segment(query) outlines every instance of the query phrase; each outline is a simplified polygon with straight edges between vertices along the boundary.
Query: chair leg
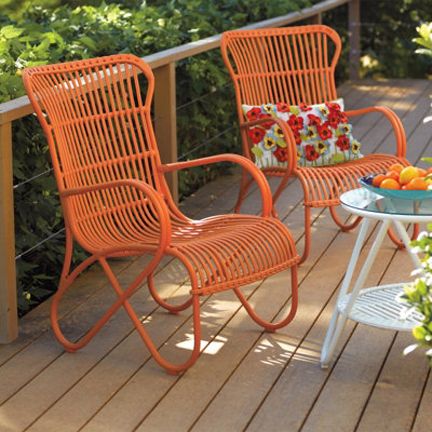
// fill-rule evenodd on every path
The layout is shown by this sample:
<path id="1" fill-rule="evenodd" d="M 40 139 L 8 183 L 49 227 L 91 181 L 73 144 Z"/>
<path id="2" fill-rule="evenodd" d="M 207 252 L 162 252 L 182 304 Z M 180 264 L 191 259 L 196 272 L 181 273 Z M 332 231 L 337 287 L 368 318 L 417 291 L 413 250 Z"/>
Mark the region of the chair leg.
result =
<path id="1" fill-rule="evenodd" d="M 249 302 L 243 294 L 238 287 L 233 289 L 235 293 L 243 305 L 250 316 L 256 323 L 264 328 L 269 332 L 273 332 L 285 326 L 291 322 L 295 316 L 297 310 L 298 302 L 298 286 L 297 265 L 291 267 L 291 282 L 292 298 L 291 307 L 289 312 L 287 316 L 280 321 L 276 323 L 271 322 L 264 320 L 258 316 Z"/>
<path id="2" fill-rule="evenodd" d="M 155 287 L 153 273 L 147 277 L 148 287 L 150 292 L 153 298 L 159 305 L 167 310 L 171 313 L 176 314 L 179 312 L 184 310 L 190 306 L 193 302 L 193 298 L 191 297 L 185 302 L 179 305 L 172 305 L 168 303 L 163 299 L 159 295 Z"/>
<path id="3" fill-rule="evenodd" d="M 70 267 L 70 260 L 68 260 L 68 240 L 66 243 L 66 257 L 58 289 L 53 298 L 51 305 L 50 319 L 54 334 L 58 341 L 62 344 L 66 351 L 70 352 L 74 352 L 86 345 L 92 338 L 96 334 L 98 330 L 95 331 L 90 334 L 88 333 L 78 342 L 74 343 L 66 338 L 60 328 L 58 318 L 58 309 L 61 298 L 79 275 L 83 271 L 97 260 L 97 259 L 94 255 L 86 259 L 69 274 L 67 274 Z"/>
<path id="4" fill-rule="evenodd" d="M 299 264 L 301 264 L 305 262 L 309 255 L 311 246 L 311 207 L 307 206 L 304 206 L 304 238 L 305 236 L 304 244 L 304 248 L 303 253 L 299 262 Z"/>
<path id="5" fill-rule="evenodd" d="M 394 232 L 392 228 L 388 230 L 388 235 L 392 242 L 400 249 L 404 249 L 405 247 L 404 243 L 400 240 Z M 415 223 L 417 224 L 413 224 L 413 231 L 411 236 L 411 240 L 413 240 L 417 239 L 420 229 L 419 224 Z"/>
<path id="6" fill-rule="evenodd" d="M 361 217 L 356 217 L 353 222 L 349 224 L 345 224 L 340 218 L 336 211 L 336 207 L 334 206 L 330 206 L 329 208 L 332 218 L 338 227 L 344 232 L 350 231 L 351 230 L 357 227 L 362 219 Z"/>
<path id="7" fill-rule="evenodd" d="M 55 335 L 59 341 L 67 351 L 73 352 L 85 346 L 101 329 L 112 316 L 123 306 L 134 325 L 151 354 L 157 363 L 165 369 L 169 374 L 178 374 L 187 369 L 195 363 L 200 353 L 201 328 L 200 327 L 200 305 L 199 296 L 194 293 L 190 302 L 193 307 L 194 347 L 190 356 L 183 364 L 173 364 L 160 355 L 157 348 L 145 329 L 130 303 L 128 299 L 137 289 L 148 274 L 152 272 L 157 265 L 151 262 L 148 267 L 141 272 L 127 289 L 123 291 L 116 277 L 105 258 L 98 258 L 91 256 L 76 268 L 69 276 L 62 279 L 59 289 L 55 295 L 52 303 L 51 312 L 51 322 Z M 58 305 L 63 295 L 80 273 L 98 259 L 113 288 L 118 296 L 118 298 L 103 315 L 77 343 L 72 342 L 65 337 L 60 328 L 58 320 Z"/>
<path id="8" fill-rule="evenodd" d="M 234 213 L 239 213 L 240 211 L 241 206 L 245 198 L 247 192 L 253 181 L 250 177 L 247 171 L 243 169 L 242 172 L 241 180 L 238 198 L 234 208 Z"/>
<path id="9" fill-rule="evenodd" d="M 176 375 L 186 370 L 195 363 L 200 353 L 201 330 L 200 323 L 200 303 L 198 294 L 192 294 L 193 317 L 194 335 L 194 347 L 190 356 L 183 364 L 174 364 L 166 360 L 159 352 L 157 348 L 145 329 L 127 298 L 123 298 L 127 290 L 123 292 L 116 277 L 106 262 L 100 261 L 114 289 L 122 301 L 122 304 L 146 346 L 157 363 L 167 371 L 168 373 Z"/>

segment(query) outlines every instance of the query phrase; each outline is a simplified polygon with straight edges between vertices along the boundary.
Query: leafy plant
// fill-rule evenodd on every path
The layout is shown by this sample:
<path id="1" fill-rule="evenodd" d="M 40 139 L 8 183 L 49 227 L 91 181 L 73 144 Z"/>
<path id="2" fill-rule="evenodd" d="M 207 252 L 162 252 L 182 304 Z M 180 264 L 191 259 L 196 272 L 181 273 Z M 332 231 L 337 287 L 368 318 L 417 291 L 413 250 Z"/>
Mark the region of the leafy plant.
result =
<path id="1" fill-rule="evenodd" d="M 428 227 L 428 232 L 424 232 L 419 235 L 418 239 L 412 242 L 413 251 L 422 254 L 421 259 L 423 270 L 420 276 L 411 284 L 405 287 L 403 298 L 409 305 L 423 316 L 421 323 L 413 329 L 413 337 L 417 340 L 417 344 L 412 345 L 405 350 L 408 352 L 420 346 L 427 348 L 426 354 L 432 364 L 432 231 L 432 223 Z"/>
<path id="2" fill-rule="evenodd" d="M 413 39 L 414 42 L 422 47 L 415 50 L 416 54 L 428 55 L 426 56 L 432 57 L 432 22 L 423 24 L 416 29 L 419 35 L 419 37 Z"/>

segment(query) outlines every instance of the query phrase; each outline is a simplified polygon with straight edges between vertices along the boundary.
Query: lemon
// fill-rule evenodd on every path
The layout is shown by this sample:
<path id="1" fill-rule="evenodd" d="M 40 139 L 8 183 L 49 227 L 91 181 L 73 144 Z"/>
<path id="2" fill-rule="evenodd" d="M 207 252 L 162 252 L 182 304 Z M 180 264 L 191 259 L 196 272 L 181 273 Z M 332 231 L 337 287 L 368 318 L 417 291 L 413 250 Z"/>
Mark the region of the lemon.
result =
<path id="1" fill-rule="evenodd" d="M 399 183 L 403 185 L 407 184 L 413 179 L 419 177 L 419 172 L 417 168 L 413 166 L 408 166 L 403 169 L 400 173 L 399 179 Z"/>

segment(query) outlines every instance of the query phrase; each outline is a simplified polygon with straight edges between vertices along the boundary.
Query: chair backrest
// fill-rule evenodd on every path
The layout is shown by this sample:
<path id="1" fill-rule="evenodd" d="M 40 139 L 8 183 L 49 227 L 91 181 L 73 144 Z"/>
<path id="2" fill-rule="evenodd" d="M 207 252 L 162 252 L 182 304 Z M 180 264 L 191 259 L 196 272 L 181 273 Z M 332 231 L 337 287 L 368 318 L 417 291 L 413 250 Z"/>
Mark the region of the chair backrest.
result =
<path id="1" fill-rule="evenodd" d="M 107 57 L 29 68 L 24 71 L 23 77 L 26 89 L 47 137 L 58 186 L 61 191 L 73 188 L 88 186 L 116 180 L 131 179 L 141 180 L 165 194 L 169 194 L 166 184 L 157 169 L 160 164 L 160 158 L 153 131 L 150 111 L 154 88 L 154 77 L 150 67 L 137 57 L 130 55 L 115 55 Z M 146 87 L 146 94 L 142 95 Z"/>
<path id="2" fill-rule="evenodd" d="M 337 98 L 334 73 L 341 49 L 341 42 L 337 33 L 329 27 L 321 25 L 312 25 L 258 30 L 230 31 L 223 33 L 221 45 L 223 59 L 230 72 L 235 88 L 239 118 L 243 118 L 241 104 L 260 105 L 270 103 L 284 102 L 291 105 L 323 103 Z"/>

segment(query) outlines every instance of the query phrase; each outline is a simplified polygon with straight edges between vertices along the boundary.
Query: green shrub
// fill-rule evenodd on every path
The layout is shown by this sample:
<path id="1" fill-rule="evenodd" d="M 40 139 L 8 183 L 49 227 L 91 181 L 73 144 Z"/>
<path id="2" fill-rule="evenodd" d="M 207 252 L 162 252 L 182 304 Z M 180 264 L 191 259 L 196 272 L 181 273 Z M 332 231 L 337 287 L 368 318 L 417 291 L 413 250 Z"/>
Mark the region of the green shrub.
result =
<path id="1" fill-rule="evenodd" d="M 416 33 L 415 29 L 421 22 L 432 21 L 432 10 L 430 0 L 392 0 L 390 5 L 389 1 L 361 0 L 361 33 L 362 55 L 362 76 L 376 78 L 380 77 L 393 78 L 425 78 L 430 69 L 426 58 L 411 55 L 415 48 L 415 44 L 412 40 Z"/>
<path id="2" fill-rule="evenodd" d="M 403 297 L 413 308 L 423 316 L 422 322 L 413 329 L 413 337 L 417 340 L 418 344 L 408 347 L 407 352 L 418 346 L 427 348 L 426 353 L 432 365 L 432 232 L 432 223 L 428 227 L 429 232 L 424 232 L 420 234 L 417 240 L 412 242 L 413 247 L 415 252 L 422 254 L 422 260 L 423 272 L 414 282 L 405 288 L 405 293 Z"/>
<path id="3" fill-rule="evenodd" d="M 24 67 L 125 52 L 142 56 L 218 33 L 226 29 L 238 27 L 305 7 L 310 1 L 284 0 L 222 0 L 215 2 L 204 0 L 181 0 L 140 2 L 131 0 L 126 3 L 136 8 L 128 8 L 114 3 L 72 8 L 66 5 L 50 9 L 33 5 L 41 3 L 51 7 L 61 3 L 55 0 L 39 2 L 0 0 L 1 4 L 8 6 L 14 12 L 0 17 L 0 103 L 25 94 L 20 74 Z M 14 160 L 14 183 L 18 186 L 15 191 L 18 286 L 18 298 L 20 313 L 25 312 L 56 289 L 64 252 L 63 226 L 55 185 L 51 174 L 46 142 L 33 115 L 13 123 Z M 177 66 L 178 139 L 180 156 L 186 159 L 227 151 L 240 152 L 232 89 L 218 49 L 181 62 Z M 181 195 L 187 195 L 227 167 L 219 166 L 210 168 L 200 168 L 180 175 Z M 54 234 L 49 241 L 32 249 L 38 242 Z M 21 184 L 34 176 L 39 176 L 30 182 Z M 88 3 L 76 0 L 69 4 Z M 75 257 L 82 257 L 82 252 Z"/>
<path id="4" fill-rule="evenodd" d="M 419 54 L 425 55 L 432 58 L 432 22 L 428 23 L 425 23 L 418 27 L 417 28 L 417 32 L 419 37 L 413 39 L 413 43 L 414 42 L 421 47 L 417 48 L 415 52 Z"/>

